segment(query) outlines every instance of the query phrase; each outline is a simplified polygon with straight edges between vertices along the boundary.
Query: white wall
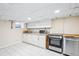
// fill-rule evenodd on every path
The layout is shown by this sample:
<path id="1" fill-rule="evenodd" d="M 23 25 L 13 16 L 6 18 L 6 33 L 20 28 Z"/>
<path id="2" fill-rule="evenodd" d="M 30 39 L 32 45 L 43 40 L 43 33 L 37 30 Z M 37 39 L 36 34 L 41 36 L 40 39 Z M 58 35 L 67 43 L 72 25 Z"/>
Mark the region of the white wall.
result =
<path id="1" fill-rule="evenodd" d="M 0 21 L 0 48 L 6 47 L 10 45 L 14 44 L 18 42 L 21 42 L 21 33 L 20 29 L 14 29 L 16 28 L 12 29 L 11 28 L 11 22 L 9 21 Z"/>

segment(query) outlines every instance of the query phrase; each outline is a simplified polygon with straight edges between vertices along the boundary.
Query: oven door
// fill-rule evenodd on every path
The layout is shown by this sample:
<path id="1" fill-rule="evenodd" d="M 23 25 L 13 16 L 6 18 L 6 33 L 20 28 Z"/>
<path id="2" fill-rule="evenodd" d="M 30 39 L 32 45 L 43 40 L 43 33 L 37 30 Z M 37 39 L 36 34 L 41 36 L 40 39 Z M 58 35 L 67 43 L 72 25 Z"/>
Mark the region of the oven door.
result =
<path id="1" fill-rule="evenodd" d="M 50 37 L 49 40 L 49 46 L 54 46 L 55 47 L 62 48 L 62 39 L 54 38 Z"/>

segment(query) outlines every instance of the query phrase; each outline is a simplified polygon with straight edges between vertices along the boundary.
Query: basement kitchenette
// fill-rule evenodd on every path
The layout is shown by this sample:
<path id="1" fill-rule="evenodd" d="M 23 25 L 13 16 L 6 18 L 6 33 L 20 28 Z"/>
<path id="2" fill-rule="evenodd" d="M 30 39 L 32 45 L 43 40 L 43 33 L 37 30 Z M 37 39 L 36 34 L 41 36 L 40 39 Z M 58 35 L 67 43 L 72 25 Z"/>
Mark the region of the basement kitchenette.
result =
<path id="1" fill-rule="evenodd" d="M 47 49 L 51 51 L 52 51 L 65 55 L 77 55 L 75 56 L 79 55 L 79 38 L 78 29 L 77 31 L 78 27 L 75 26 L 78 25 L 78 21 L 77 23 L 78 20 L 77 20 L 79 17 L 69 17 L 65 18 L 59 18 L 55 20 L 50 20 L 49 24 L 47 20 L 45 23 L 39 22 L 36 22 L 36 25 L 35 23 L 30 23 L 32 24 L 29 23 L 28 27 L 26 24 L 26 28 L 23 28 L 22 31 L 23 35 L 22 36 L 23 39 L 22 40 L 23 42 L 31 45 L 45 49 Z M 70 30 L 72 27 L 71 28 L 72 24 L 75 28 L 71 30 Z M 72 18 L 72 22 L 71 20 Z M 76 19 L 77 21 L 75 21 Z M 76 24 L 74 23 L 76 22 Z M 38 26 L 37 24 L 38 23 Z"/>

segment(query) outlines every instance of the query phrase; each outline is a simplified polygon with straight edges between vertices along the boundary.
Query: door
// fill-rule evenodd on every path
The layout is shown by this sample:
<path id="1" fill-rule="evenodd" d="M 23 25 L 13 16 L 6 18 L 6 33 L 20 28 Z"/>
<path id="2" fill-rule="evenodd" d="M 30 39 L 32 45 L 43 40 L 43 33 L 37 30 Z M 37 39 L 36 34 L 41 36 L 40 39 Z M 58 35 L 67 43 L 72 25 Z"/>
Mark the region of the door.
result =
<path id="1" fill-rule="evenodd" d="M 52 46 L 60 48 L 62 48 L 62 39 L 61 39 L 50 37 L 49 40 L 49 45 Z"/>

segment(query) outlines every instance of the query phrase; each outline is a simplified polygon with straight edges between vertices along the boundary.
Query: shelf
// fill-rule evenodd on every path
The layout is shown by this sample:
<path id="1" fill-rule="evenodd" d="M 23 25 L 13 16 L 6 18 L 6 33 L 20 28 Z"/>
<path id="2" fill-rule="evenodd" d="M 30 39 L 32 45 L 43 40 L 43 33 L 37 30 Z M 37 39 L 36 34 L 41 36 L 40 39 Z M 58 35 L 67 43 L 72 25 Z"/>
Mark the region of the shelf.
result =
<path id="1" fill-rule="evenodd" d="M 49 28 L 27 28 L 30 29 L 50 29 L 52 27 L 47 27 Z"/>

